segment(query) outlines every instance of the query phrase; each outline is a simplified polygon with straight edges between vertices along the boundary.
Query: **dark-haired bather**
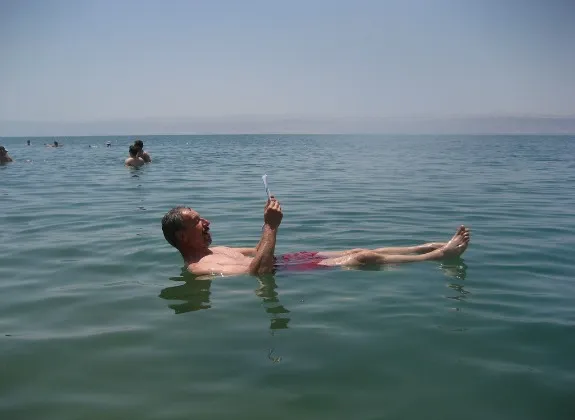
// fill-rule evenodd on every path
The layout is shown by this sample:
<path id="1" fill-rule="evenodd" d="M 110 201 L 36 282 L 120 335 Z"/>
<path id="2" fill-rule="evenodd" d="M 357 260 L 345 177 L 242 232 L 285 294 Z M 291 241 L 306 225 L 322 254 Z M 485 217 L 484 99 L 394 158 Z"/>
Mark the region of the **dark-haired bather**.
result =
<path id="1" fill-rule="evenodd" d="M 162 220 L 162 228 L 165 239 L 181 253 L 188 271 L 199 276 L 252 274 L 257 275 L 272 273 L 282 269 L 297 270 L 324 269 L 337 266 L 358 267 L 368 265 L 394 264 L 436 260 L 460 256 L 466 249 L 470 240 L 470 231 L 464 226 L 460 226 L 448 243 L 428 243 L 416 246 L 372 249 L 353 249 L 342 251 L 305 251 L 276 257 L 274 253 L 278 230 L 284 215 L 279 202 L 273 197 L 266 202 L 264 210 L 264 224 L 260 241 L 255 248 L 242 248 L 222 246 L 210 247 L 212 240 L 210 232 L 210 222 L 193 209 L 186 207 L 175 207 L 165 214 Z"/>

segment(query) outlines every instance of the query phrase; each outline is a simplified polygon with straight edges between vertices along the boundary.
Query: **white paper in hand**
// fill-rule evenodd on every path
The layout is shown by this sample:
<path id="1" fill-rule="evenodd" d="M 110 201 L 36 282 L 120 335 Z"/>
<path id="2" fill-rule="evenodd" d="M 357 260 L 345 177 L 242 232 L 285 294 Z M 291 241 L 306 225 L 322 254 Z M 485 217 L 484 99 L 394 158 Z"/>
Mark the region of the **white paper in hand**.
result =
<path id="1" fill-rule="evenodd" d="M 271 199 L 271 195 L 268 184 L 267 179 L 267 174 L 264 174 L 262 177 L 262 179 L 265 189 L 268 199 Z"/>

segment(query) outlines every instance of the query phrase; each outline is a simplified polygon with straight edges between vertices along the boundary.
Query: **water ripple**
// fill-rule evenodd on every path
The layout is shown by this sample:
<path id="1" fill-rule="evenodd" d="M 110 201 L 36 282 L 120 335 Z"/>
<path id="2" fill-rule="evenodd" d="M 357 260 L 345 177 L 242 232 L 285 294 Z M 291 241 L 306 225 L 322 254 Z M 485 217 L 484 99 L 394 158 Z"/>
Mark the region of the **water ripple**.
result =
<path id="1" fill-rule="evenodd" d="M 0 306 L 0 353 L 4 365 L 0 379 L 0 413 L 3 418 L 69 419 L 98 417 L 179 418 L 259 417 L 261 412 L 284 418 L 382 418 L 457 417 L 523 419 L 572 418 L 571 391 L 575 385 L 572 330 L 575 325 L 573 262 L 568 251 L 575 247 L 575 188 L 572 157 L 575 145 L 571 137 L 471 136 L 156 136 L 142 137 L 155 162 L 135 171 L 122 166 L 131 137 L 62 138 L 60 151 L 41 146 L 49 140 L 32 138 L 30 149 L 22 138 L 1 140 L 17 162 L 0 167 L 0 289 L 4 297 Z M 448 239 L 461 222 L 472 227 L 473 243 L 462 260 L 358 270 L 330 270 L 298 273 L 278 272 L 274 277 L 258 279 L 247 276 L 198 282 L 182 271 L 180 256 L 163 241 L 159 220 L 172 205 L 191 205 L 211 220 L 215 242 L 239 246 L 256 245 L 260 234 L 264 196 L 261 175 L 268 172 L 271 190 L 281 199 L 285 213 L 276 252 L 411 245 Z"/>

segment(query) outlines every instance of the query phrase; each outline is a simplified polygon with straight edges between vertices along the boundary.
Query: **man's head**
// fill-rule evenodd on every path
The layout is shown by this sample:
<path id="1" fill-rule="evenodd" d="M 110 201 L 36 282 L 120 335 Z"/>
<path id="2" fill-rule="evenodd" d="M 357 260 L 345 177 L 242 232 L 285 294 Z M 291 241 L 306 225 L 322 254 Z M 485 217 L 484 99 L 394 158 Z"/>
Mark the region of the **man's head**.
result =
<path id="1" fill-rule="evenodd" d="M 0 156 L 5 156 L 7 154 L 7 150 L 3 147 L 5 146 L 0 146 Z"/>
<path id="2" fill-rule="evenodd" d="M 129 154 L 132 158 L 136 158 L 139 151 L 139 150 L 136 146 L 132 145 L 129 148 Z"/>
<path id="3" fill-rule="evenodd" d="M 143 141 L 141 140 L 137 140 L 134 142 L 134 146 L 135 146 L 140 149 L 143 150 L 144 144 L 143 146 Z"/>
<path id="4" fill-rule="evenodd" d="M 199 213 L 188 207 L 179 206 L 172 209 L 163 216 L 162 221 L 162 230 L 166 240 L 183 254 L 207 249 L 212 241 L 211 235 L 209 231 L 210 222 L 200 217 Z"/>
<path id="5" fill-rule="evenodd" d="M 58 147 L 59 145 L 58 141 L 54 141 L 53 143 L 55 147 Z"/>

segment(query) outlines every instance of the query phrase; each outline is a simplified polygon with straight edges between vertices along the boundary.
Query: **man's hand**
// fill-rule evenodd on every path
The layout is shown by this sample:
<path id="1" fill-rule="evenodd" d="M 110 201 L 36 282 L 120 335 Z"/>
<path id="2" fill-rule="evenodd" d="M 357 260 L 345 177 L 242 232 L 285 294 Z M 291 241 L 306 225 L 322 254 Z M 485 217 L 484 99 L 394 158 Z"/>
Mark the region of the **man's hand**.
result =
<path id="1" fill-rule="evenodd" d="M 274 230 L 278 228 L 281 223 L 283 216 L 282 210 L 279 202 L 272 196 L 266 203 L 264 210 L 264 223 Z"/>

